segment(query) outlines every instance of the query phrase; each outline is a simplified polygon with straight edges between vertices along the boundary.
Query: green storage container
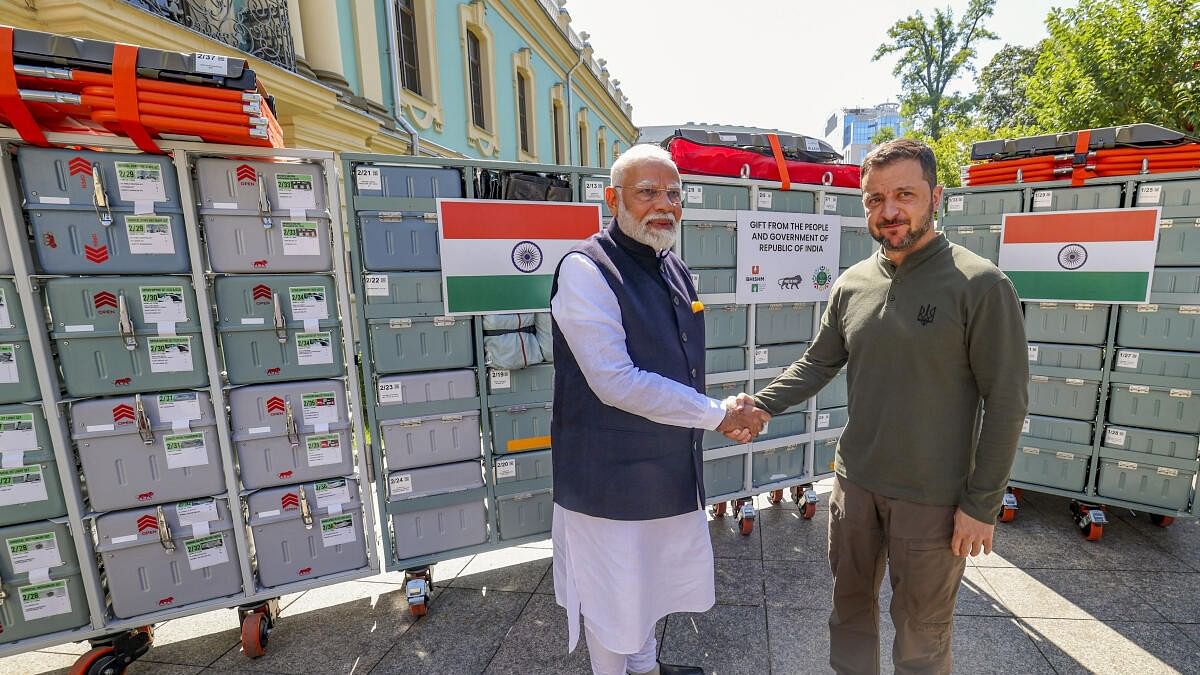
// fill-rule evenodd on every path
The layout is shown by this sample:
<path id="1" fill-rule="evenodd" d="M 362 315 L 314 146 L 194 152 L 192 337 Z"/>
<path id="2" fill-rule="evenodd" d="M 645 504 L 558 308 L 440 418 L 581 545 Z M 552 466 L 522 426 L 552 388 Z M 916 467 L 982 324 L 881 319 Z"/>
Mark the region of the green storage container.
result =
<path id="1" fill-rule="evenodd" d="M 14 282 L 7 279 L 0 279 L 0 403 L 13 403 L 39 400 L 40 394 L 21 302 Z"/>
<path id="2" fill-rule="evenodd" d="M 1181 511 L 1187 508 L 1196 473 L 1195 462 L 1183 462 L 1166 458 L 1158 458 L 1152 463 L 1145 461 L 1147 457 L 1115 450 L 1103 449 L 1100 454 L 1097 491 L 1100 496 L 1133 502 L 1163 509 Z"/>
<path id="3" fill-rule="evenodd" d="M 1028 389 L 1029 406 L 1028 411 L 1032 414 L 1080 420 L 1093 420 L 1097 411 L 1099 388 L 1099 382 L 1077 379 L 1050 378 L 1031 374 Z"/>
<path id="4" fill-rule="evenodd" d="M 1144 428 L 1193 434 L 1200 433 L 1200 394 L 1190 389 L 1118 384 L 1111 387 L 1108 408 L 1108 421 L 1118 425 L 1128 425 Z"/>
<path id="5" fill-rule="evenodd" d="M 475 365 L 472 318 L 439 317 L 412 317 L 369 320 L 368 327 L 376 372 L 383 373 L 414 372 L 466 368 Z"/>
<path id="6" fill-rule="evenodd" d="M 705 347 L 713 349 L 746 345 L 748 331 L 747 320 L 748 313 L 746 305 L 712 305 L 704 308 L 705 340 Z M 682 334 L 682 340 L 687 341 L 687 334 Z"/>
<path id="7" fill-rule="evenodd" d="M 79 563 L 69 529 L 65 522 L 44 520 L 0 529 L 0 574 L 2 589 L 7 599 L 0 606 L 0 644 L 82 627 L 88 623 L 90 614 L 80 574 Z"/>
<path id="8" fill-rule="evenodd" d="M 756 487 L 764 485 L 798 478 L 805 475 L 805 450 L 808 444 L 794 444 L 753 453 L 752 458 L 752 484 Z"/>
<path id="9" fill-rule="evenodd" d="M 1143 305 L 1122 305 L 1119 311 L 1116 338 L 1116 344 L 1122 347 L 1200 352 L 1200 306 L 1175 306 L 1147 304 Z"/>
<path id="10" fill-rule="evenodd" d="M 755 307 L 755 342 L 760 345 L 768 345 L 812 340 L 813 334 L 813 324 L 816 305 L 812 303 L 780 303 L 776 304 L 760 304 Z"/>
<path id="11" fill-rule="evenodd" d="M 41 406 L 19 405 L 0 405 L 0 451 L 4 456 L 6 468 L 0 470 L 0 526 L 59 517 L 67 513 L 55 456 Z"/>
<path id="12" fill-rule="evenodd" d="M 682 222 L 681 253 L 683 261 L 692 269 L 707 268 L 736 268 L 736 222 L 686 220 Z"/>
<path id="13" fill-rule="evenodd" d="M 1090 303 L 1025 303 L 1025 324 L 1027 341 L 1067 344 L 1101 345 L 1106 343 L 1109 306 Z"/>
<path id="14" fill-rule="evenodd" d="M 705 461 L 703 465 L 704 482 L 706 498 L 711 501 L 720 496 L 738 492 L 743 490 L 745 483 L 745 455 L 736 455 L 723 458 Z"/>
<path id="15" fill-rule="evenodd" d="M 685 180 L 683 184 L 684 192 L 683 208 L 721 209 L 726 210 L 749 210 L 749 188 L 740 186 L 726 185 L 702 184 Z"/>
<path id="16" fill-rule="evenodd" d="M 988 191 L 984 192 L 966 193 L 954 190 L 946 193 L 946 207 L 942 216 L 941 227 L 948 228 L 955 226 L 982 226 L 1001 225 L 1005 213 L 1020 213 L 1023 209 L 1023 194 L 1021 190 Z"/>
<path id="17" fill-rule="evenodd" d="M 1010 476 L 1012 480 L 1070 491 L 1082 491 L 1085 485 L 1091 454 L 1091 447 L 1022 436 Z"/>
<path id="18" fill-rule="evenodd" d="M 1200 446 L 1200 438 L 1195 435 L 1116 425 L 1107 425 L 1103 442 L 1104 447 L 1131 452 L 1188 460 L 1196 460 Z"/>

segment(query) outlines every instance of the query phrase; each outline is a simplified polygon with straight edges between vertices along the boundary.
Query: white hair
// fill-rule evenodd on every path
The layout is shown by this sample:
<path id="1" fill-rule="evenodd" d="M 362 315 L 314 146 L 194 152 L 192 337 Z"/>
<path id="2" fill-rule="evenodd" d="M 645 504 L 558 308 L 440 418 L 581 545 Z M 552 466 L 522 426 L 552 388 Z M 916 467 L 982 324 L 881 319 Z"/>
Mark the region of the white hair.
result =
<path id="1" fill-rule="evenodd" d="M 624 174 L 627 169 L 643 161 L 656 161 L 664 163 L 677 171 L 677 167 L 670 154 L 666 150 L 655 144 L 644 143 L 631 146 L 615 160 L 610 169 L 611 181 L 613 185 L 623 185 Z"/>

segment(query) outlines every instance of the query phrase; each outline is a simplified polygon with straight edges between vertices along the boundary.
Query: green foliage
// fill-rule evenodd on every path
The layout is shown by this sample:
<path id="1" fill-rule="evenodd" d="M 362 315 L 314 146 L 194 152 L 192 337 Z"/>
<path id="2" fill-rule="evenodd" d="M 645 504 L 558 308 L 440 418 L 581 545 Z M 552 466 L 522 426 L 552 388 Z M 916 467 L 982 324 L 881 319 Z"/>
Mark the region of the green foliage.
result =
<path id="1" fill-rule="evenodd" d="M 1006 126 L 1033 126 L 1037 121 L 1032 112 L 1027 93 L 1028 80 L 1033 74 L 1043 47 L 1041 43 L 1033 48 L 1016 45 L 1005 45 L 980 72 L 978 82 L 980 102 L 975 116 L 982 124 L 993 131 Z"/>
<path id="2" fill-rule="evenodd" d="M 1194 134 L 1200 131 L 1200 2 L 1194 0 L 1081 0 L 1075 9 L 1054 9 L 1046 21 L 1050 38 L 1046 40 L 1027 88 L 1031 115 L 1044 129 L 1073 130 L 1142 122 L 1153 123 Z"/>
<path id="3" fill-rule="evenodd" d="M 907 135 L 921 141 L 930 146 L 936 156 L 938 183 L 946 187 L 958 187 L 962 185 L 961 176 L 962 170 L 971 163 L 970 154 L 972 143 L 998 138 L 1014 138 L 1032 135 L 1038 133 L 1036 129 L 1022 126 L 1004 127 L 993 130 L 979 123 L 961 122 L 954 127 L 945 129 L 941 137 L 936 139 L 918 132 Z"/>
<path id="4" fill-rule="evenodd" d="M 895 52 L 901 55 L 893 73 L 901 78 L 903 94 L 901 98 L 901 113 L 913 128 L 934 139 L 940 138 L 944 129 L 965 116 L 977 103 L 977 97 L 946 92 L 949 85 L 957 76 L 974 71 L 972 62 L 976 55 L 976 46 L 979 41 L 998 37 L 984 27 L 984 20 L 992 15 L 996 0 L 971 0 L 963 17 L 956 21 L 952 9 L 936 9 L 930 22 L 919 11 L 896 22 L 887 32 L 888 41 L 876 48 L 873 61 Z"/>
<path id="5" fill-rule="evenodd" d="M 873 145 L 881 144 L 894 139 L 896 136 L 895 129 L 889 125 L 881 128 L 870 138 L 870 143 Z"/>

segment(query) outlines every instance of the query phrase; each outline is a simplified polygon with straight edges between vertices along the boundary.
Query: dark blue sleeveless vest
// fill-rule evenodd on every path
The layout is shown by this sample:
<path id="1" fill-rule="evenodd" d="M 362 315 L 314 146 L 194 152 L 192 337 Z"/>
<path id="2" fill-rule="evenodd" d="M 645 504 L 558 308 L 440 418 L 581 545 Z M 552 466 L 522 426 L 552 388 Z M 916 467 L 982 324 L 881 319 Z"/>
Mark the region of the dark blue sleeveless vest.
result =
<path id="1" fill-rule="evenodd" d="M 601 402 L 589 386 L 559 328 L 554 321 L 555 386 L 551 429 L 554 501 L 562 507 L 596 517 L 620 520 L 648 520 L 678 515 L 695 510 L 703 500 L 701 430 L 659 424 Z M 673 251 L 657 257 L 651 248 L 630 239 L 614 225 L 572 249 L 594 260 L 617 299 L 626 336 L 626 346 L 634 365 L 704 392 L 704 312 L 693 312 L 692 303 L 697 299 L 688 268 Z M 558 291 L 558 273 L 556 269 L 551 296 Z"/>

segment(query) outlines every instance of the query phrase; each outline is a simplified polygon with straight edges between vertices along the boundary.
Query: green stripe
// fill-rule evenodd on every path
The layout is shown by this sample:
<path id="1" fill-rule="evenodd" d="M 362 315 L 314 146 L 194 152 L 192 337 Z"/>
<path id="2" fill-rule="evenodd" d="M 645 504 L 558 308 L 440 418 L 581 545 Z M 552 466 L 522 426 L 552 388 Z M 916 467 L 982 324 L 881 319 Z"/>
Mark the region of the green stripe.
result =
<path id="1" fill-rule="evenodd" d="M 450 313 L 508 311 L 544 311 L 548 309 L 553 275 L 521 275 L 454 276 L 446 278 L 447 306 Z"/>
<path id="2" fill-rule="evenodd" d="M 1149 279 L 1149 272 L 1037 272 L 1005 271 L 1013 283 L 1020 298 L 1053 301 L 1089 301 L 1142 303 L 1146 301 Z"/>

